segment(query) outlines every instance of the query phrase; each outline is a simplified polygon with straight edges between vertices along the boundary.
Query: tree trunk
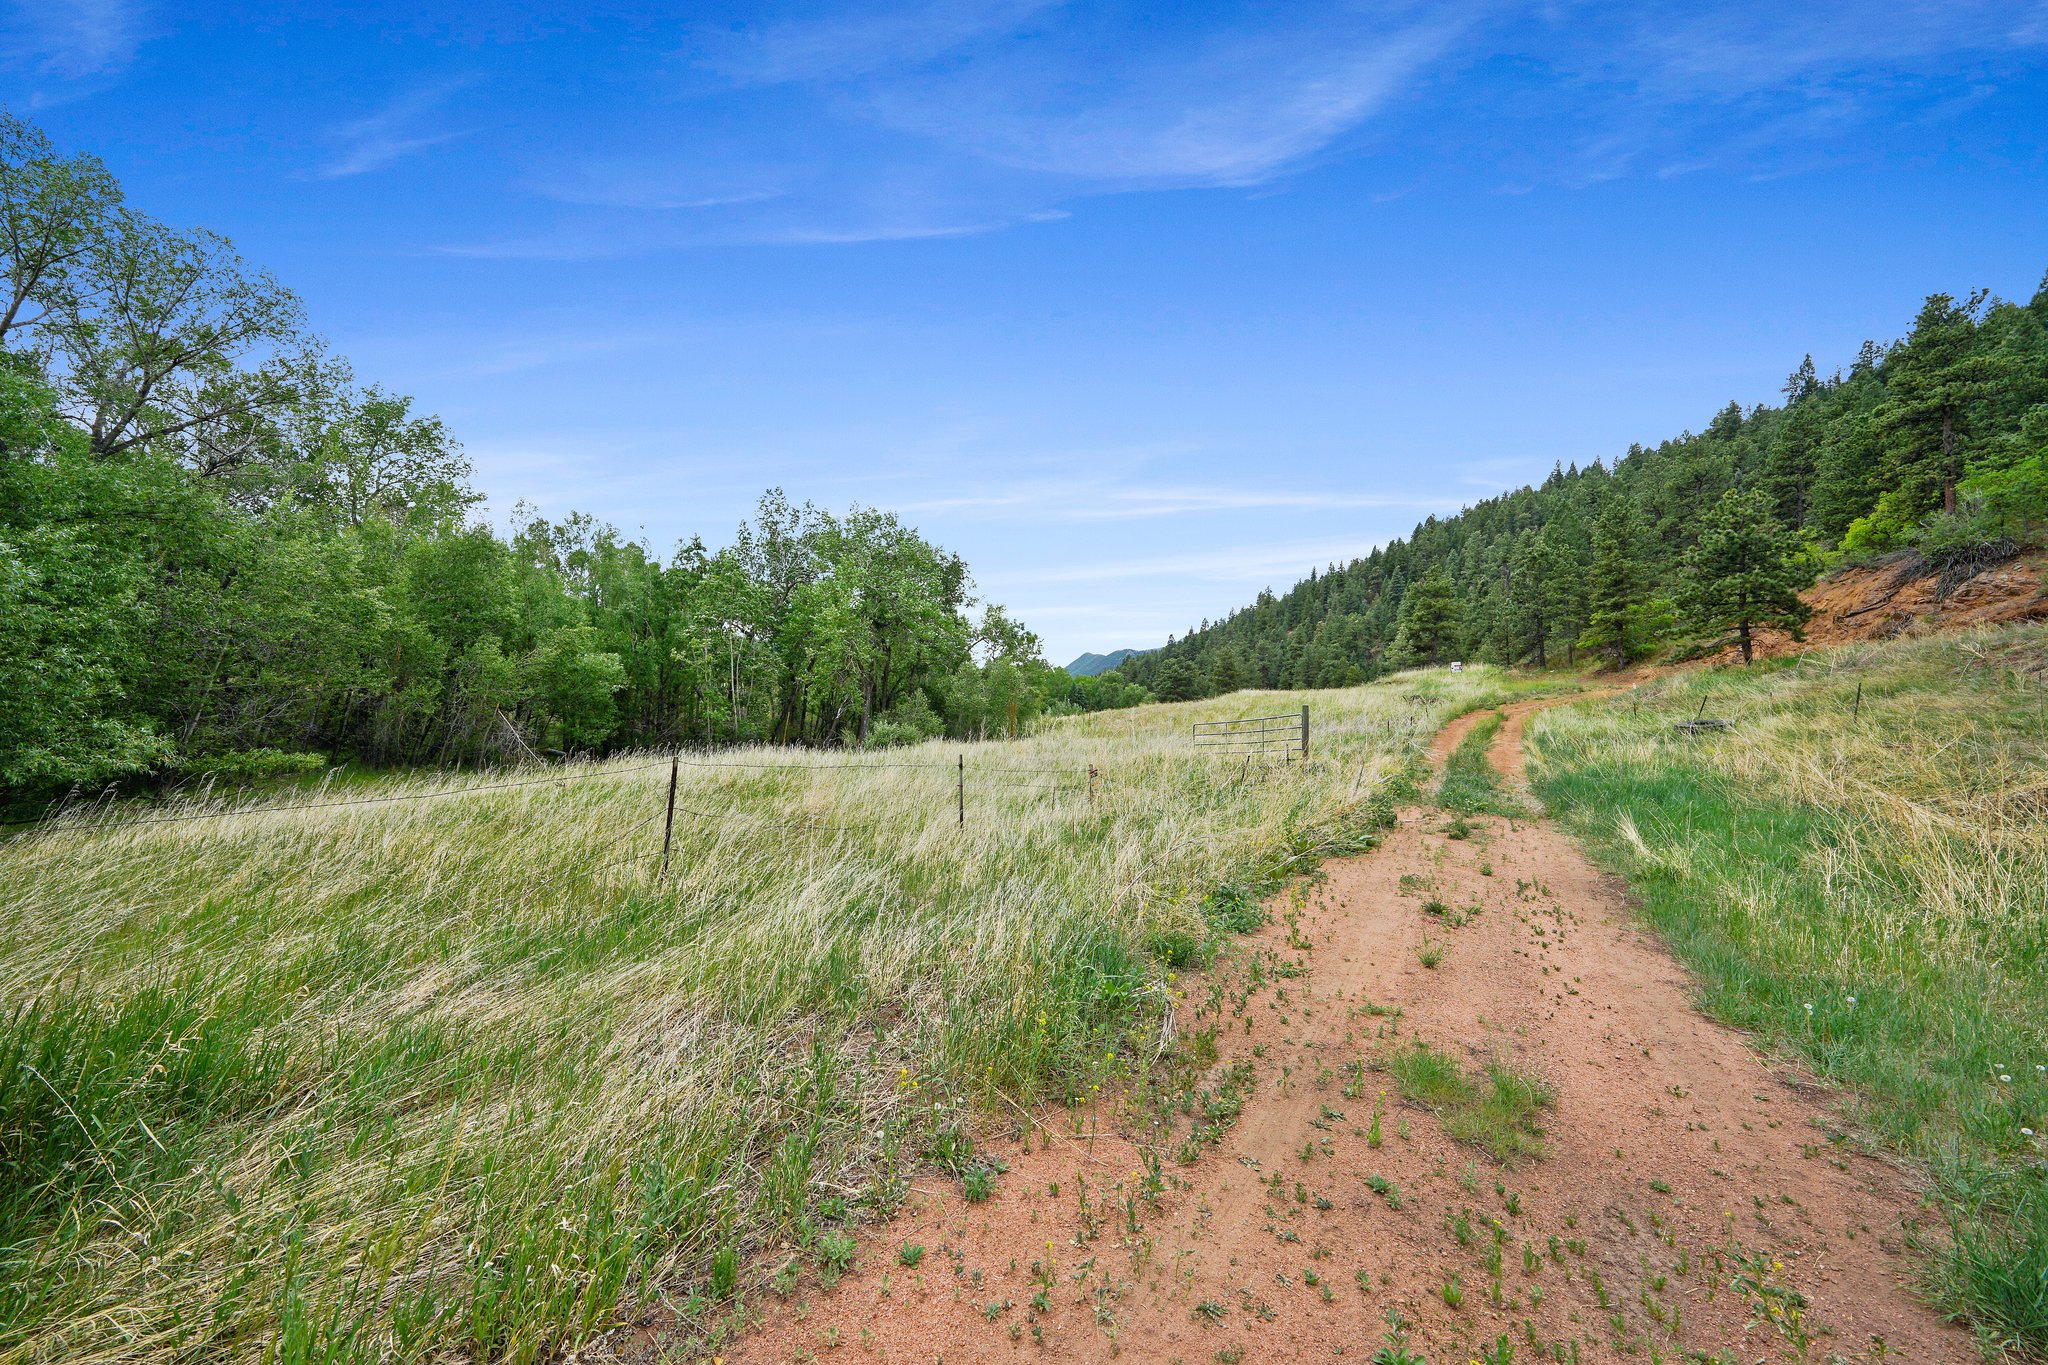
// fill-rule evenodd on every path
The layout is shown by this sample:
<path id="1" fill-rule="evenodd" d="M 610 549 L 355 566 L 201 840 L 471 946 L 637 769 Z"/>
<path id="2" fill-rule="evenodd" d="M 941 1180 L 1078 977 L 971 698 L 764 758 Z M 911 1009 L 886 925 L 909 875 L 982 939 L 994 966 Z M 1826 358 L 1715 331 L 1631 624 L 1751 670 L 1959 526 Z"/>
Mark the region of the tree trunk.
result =
<path id="1" fill-rule="evenodd" d="M 1743 661 L 1746 666 L 1753 662 L 1753 643 L 1751 627 L 1751 623 L 1745 620 L 1738 625 L 1739 640 Z"/>

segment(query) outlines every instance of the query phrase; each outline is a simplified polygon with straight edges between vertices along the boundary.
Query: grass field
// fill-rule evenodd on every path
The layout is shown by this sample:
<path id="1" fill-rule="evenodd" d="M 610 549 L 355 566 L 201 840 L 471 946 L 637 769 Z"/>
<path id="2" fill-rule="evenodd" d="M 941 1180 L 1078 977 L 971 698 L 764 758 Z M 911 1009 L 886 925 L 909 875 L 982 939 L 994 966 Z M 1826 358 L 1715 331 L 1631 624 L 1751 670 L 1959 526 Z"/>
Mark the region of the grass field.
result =
<path id="1" fill-rule="evenodd" d="M 1524 687 L 1485 670 L 1313 694 L 1257 694 L 1066 720 L 1027 740 L 967 749 L 965 827 L 957 823 L 957 748 L 942 744 L 870 754 L 746 750 L 694 756 L 683 769 L 672 872 L 655 881 L 668 762 L 646 754 L 558 772 L 394 779 L 244 808 L 198 802 L 86 818 L 0 844 L 0 1361 L 532 1359 L 584 1343 L 635 1308 L 664 1305 L 703 1322 L 783 1244 L 829 1270 L 846 1252 L 845 1227 L 890 1208 L 934 1150 L 958 1158 L 973 1124 L 1017 1106 L 1080 1101 L 1148 1066 L 1177 969 L 1201 961 L 1280 878 L 1362 843 L 1444 719 Z M 1291 710 L 1313 704 L 1315 761 L 1262 773 L 1189 747 L 1190 720 Z"/>
<path id="2" fill-rule="evenodd" d="M 1930 1294 L 1974 1325 L 1990 1349 L 2048 1354 L 2048 941 L 2048 632 L 2036 627 L 1842 649 L 1744 670 L 1689 673 L 1642 687 L 1635 695 L 1548 711 L 1533 724 L 1537 792 L 1641 893 L 1649 919 L 1698 977 L 1706 1008 L 1843 1085 L 1857 1126 L 1929 1167 L 1935 1188 L 1926 1245 Z M 1703 712 L 1735 723 L 1730 731 L 1689 737 L 1670 727 Z"/>

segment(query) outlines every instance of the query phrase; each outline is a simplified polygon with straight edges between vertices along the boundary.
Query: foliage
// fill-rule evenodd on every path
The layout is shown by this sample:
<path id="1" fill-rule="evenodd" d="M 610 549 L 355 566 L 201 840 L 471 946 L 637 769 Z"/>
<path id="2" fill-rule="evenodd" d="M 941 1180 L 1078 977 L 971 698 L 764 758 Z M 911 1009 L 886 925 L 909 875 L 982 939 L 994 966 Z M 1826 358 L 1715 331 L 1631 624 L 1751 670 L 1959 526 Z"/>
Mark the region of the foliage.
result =
<path id="1" fill-rule="evenodd" d="M 1020 734 L 1045 709 L 1094 709 L 1150 696 L 1118 678 L 1060 690 L 1029 632 L 975 598 L 965 564 L 883 511 L 856 507 L 837 517 L 770 491 L 729 549 L 713 553 L 693 539 L 667 560 L 581 514 L 550 521 L 520 508 L 507 535 L 471 521 L 470 466 L 449 430 L 401 396 L 362 385 L 306 331 L 298 300 L 210 233 L 174 231 L 133 209 L 97 160 L 60 155 L 31 124 L 0 114 L 0 808 L 137 776 L 274 779 L 337 759 L 384 765 L 463 765 L 651 745 L 731 743 L 885 744 Z"/>
<path id="2" fill-rule="evenodd" d="M 1686 560 L 1688 575 L 1682 599 L 1689 617 L 1698 626 L 1709 631 L 1734 629 L 1745 664 L 1753 661 L 1753 631 L 1761 624 L 1789 631 L 1798 639 L 1811 611 L 1798 594 L 1811 580 L 1798 537 L 1774 522 L 1768 496 L 1760 490 L 1743 491 L 1730 489 L 1706 517 L 1699 538 Z"/>
<path id="3" fill-rule="evenodd" d="M 1154 691 L 1168 678 L 1176 695 L 1210 695 L 1214 661 L 1228 649 L 1243 666 L 1245 684 L 1261 687 L 1341 686 L 1434 658 L 1572 665 L 1583 647 L 1611 663 L 1642 657 L 1687 624 L 1676 613 L 1708 515 L 1732 489 L 1760 496 L 1774 524 L 1798 539 L 1808 560 L 1838 550 L 1867 555 L 1918 544 L 1937 531 L 1925 519 L 1946 506 L 1985 541 L 2002 537 L 2038 544 L 2048 532 L 2048 478 L 2040 458 L 2048 448 L 2048 280 L 2028 303 L 1934 294 L 1899 343 L 1867 342 L 1846 372 L 1822 375 L 1808 356 L 1786 382 L 1782 406 L 1726 406 L 1703 427 L 1650 447 L 1633 446 L 1617 461 L 1558 467 L 1543 481 L 1418 524 L 1412 533 L 1349 563 L 1317 571 L 1282 595 L 1264 591 L 1245 608 L 1119 666 L 1122 677 Z M 1444 579 L 1455 589 L 1448 602 L 1435 585 Z"/>
<path id="4" fill-rule="evenodd" d="M 1388 651 L 1388 663 L 1395 668 L 1444 663 L 1457 649 L 1460 639 L 1460 604 L 1454 584 L 1440 568 L 1434 566 L 1403 593 L 1394 640 Z"/>

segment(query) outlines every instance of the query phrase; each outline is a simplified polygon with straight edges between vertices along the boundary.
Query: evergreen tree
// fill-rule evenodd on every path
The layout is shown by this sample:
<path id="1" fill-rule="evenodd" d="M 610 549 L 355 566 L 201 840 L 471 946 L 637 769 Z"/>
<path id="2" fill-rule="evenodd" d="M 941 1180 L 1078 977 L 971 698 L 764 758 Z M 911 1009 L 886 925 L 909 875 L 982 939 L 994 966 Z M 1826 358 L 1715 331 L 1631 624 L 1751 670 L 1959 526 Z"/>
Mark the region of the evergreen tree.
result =
<path id="1" fill-rule="evenodd" d="M 1649 601 L 1648 583 L 1637 545 L 1641 538 L 1641 522 L 1634 501 L 1623 493 L 1608 497 L 1595 530 L 1592 557 L 1587 576 L 1587 623 L 1577 647 L 1603 652 L 1611 668 L 1621 668 L 1634 659 L 1647 645 L 1645 616 Z"/>
<path id="2" fill-rule="evenodd" d="M 1796 640 L 1812 611 L 1798 594 L 1811 581 L 1796 534 L 1773 521 L 1768 495 L 1759 490 L 1729 491 L 1706 516 L 1698 542 L 1686 559 L 1689 580 L 1683 597 L 1688 616 L 1699 627 L 1710 630 L 1735 629 L 1745 665 L 1753 661 L 1753 629 L 1763 624 L 1791 631 Z"/>
<path id="3" fill-rule="evenodd" d="M 1209 666 L 1210 682 L 1215 693 L 1221 694 L 1238 690 L 1246 685 L 1246 670 L 1235 646 L 1226 645 L 1216 653 Z"/>
<path id="4" fill-rule="evenodd" d="M 1884 368 L 1889 397 L 1878 418 L 1890 461 L 1890 482 L 1904 497 L 1908 512 L 1917 513 L 1939 506 L 1945 512 L 1956 512 L 1956 490 L 1963 473 L 1967 449 L 1996 398 L 1999 385 L 2016 377 L 2016 366 L 2004 355 L 1975 345 L 1985 293 L 1981 290 L 1960 301 L 1944 293 L 1929 296 L 1918 317 L 1912 334 Z"/>
<path id="5" fill-rule="evenodd" d="M 1174 702 L 1194 700 L 1205 694 L 1203 682 L 1193 663 L 1185 658 L 1175 658 L 1167 661 L 1160 669 L 1150 688 L 1161 701 Z"/>
<path id="6" fill-rule="evenodd" d="M 1450 658 L 1459 647 L 1461 606 L 1457 588 L 1443 571 L 1433 567 L 1410 586 L 1403 597 L 1395 641 L 1389 652 L 1389 662 L 1398 667 L 1440 663 Z"/>

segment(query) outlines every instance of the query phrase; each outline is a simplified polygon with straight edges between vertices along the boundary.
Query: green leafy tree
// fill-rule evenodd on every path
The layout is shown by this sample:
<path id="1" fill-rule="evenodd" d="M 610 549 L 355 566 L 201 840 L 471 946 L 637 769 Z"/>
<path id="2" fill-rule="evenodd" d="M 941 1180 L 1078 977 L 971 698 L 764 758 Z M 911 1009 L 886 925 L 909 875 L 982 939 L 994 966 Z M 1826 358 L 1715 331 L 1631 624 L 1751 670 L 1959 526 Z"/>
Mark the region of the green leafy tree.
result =
<path id="1" fill-rule="evenodd" d="M 46 790 L 99 782 L 146 769 L 167 755 L 171 745 L 156 727 L 127 708 L 121 687 L 125 668 L 144 648 L 144 593 L 150 566 L 140 538 L 150 527 L 141 516 L 156 507 L 165 472 L 144 466 L 113 470 L 92 461 L 84 437 L 59 417 L 52 392 L 28 376 L 19 360 L 0 353 L 0 791 Z"/>
<path id="2" fill-rule="evenodd" d="M 1790 631 L 1796 639 L 1812 611 L 1798 594 L 1812 579 L 1798 535 L 1774 521 L 1770 496 L 1762 490 L 1730 491 L 1706 515 L 1698 541 L 1685 562 L 1689 577 L 1681 602 L 1692 622 L 1707 630 L 1734 629 L 1745 665 L 1753 661 L 1755 628 L 1766 625 Z"/>

